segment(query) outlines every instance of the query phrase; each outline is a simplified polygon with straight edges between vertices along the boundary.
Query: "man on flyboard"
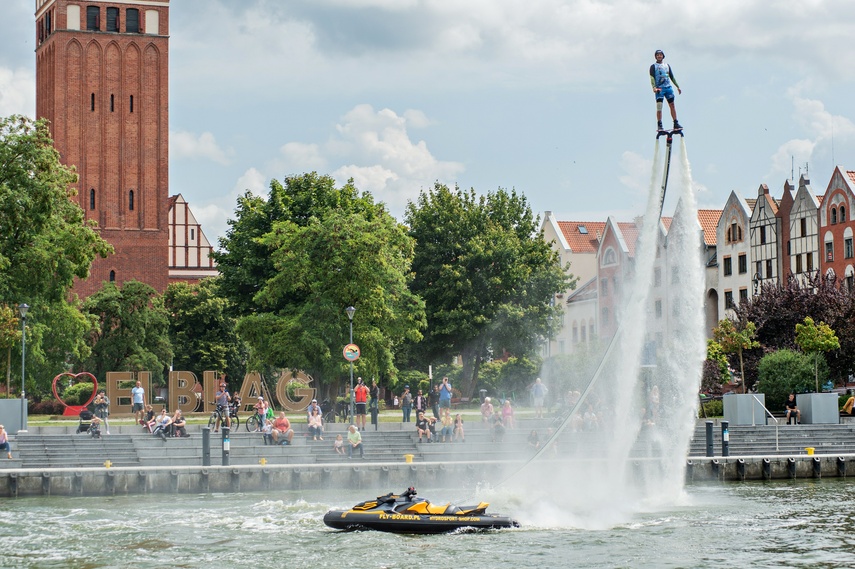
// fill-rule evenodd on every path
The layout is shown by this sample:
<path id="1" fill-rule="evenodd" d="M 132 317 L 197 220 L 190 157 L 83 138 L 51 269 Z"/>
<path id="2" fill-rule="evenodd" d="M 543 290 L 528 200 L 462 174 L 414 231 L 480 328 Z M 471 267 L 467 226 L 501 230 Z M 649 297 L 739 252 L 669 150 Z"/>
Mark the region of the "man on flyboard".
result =
<path id="1" fill-rule="evenodd" d="M 665 56 L 663 50 L 656 50 L 655 55 L 656 62 L 651 65 L 649 71 L 651 85 L 654 91 L 657 109 L 658 132 L 663 132 L 662 117 L 662 112 L 663 100 L 667 100 L 673 122 L 673 130 L 681 130 L 682 128 L 677 119 L 674 101 L 675 96 L 673 91 L 673 87 L 677 87 L 677 93 L 681 95 L 681 90 L 674 76 L 670 65 L 663 62 Z"/>

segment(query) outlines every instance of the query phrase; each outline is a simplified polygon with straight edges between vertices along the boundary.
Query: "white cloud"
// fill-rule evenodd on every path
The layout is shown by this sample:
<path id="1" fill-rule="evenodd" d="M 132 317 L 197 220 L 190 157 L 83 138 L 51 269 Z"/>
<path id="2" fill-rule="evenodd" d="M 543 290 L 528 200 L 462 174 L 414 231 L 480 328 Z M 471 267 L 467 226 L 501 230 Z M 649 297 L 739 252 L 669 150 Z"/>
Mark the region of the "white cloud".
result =
<path id="1" fill-rule="evenodd" d="M 35 116 L 35 91 L 34 87 L 35 79 L 32 69 L 18 69 L 14 70 L 0 67 L 0 116 L 8 116 L 14 114 L 20 114 L 30 116 Z"/>
<path id="2" fill-rule="evenodd" d="M 222 165 L 228 165 L 230 162 L 227 152 L 220 148 L 215 139 L 214 135 L 209 132 L 203 132 L 200 136 L 190 132 L 182 131 L 170 131 L 170 150 L 171 158 L 200 158 L 212 161 Z"/>
<path id="3" fill-rule="evenodd" d="M 250 168 L 238 179 L 228 194 L 210 200 L 190 203 L 191 208 L 197 220 L 214 247 L 218 247 L 217 238 L 225 235 L 228 228 L 228 219 L 234 217 L 237 199 L 248 190 L 257 195 L 266 197 L 268 192 L 268 178 L 255 168 Z"/>
<path id="4" fill-rule="evenodd" d="M 327 161 L 321 154 L 320 147 L 316 144 L 309 144 L 297 142 L 288 142 L 280 148 L 280 156 L 275 159 L 271 165 L 272 171 L 286 175 L 313 171 L 324 172 L 327 167 Z"/>

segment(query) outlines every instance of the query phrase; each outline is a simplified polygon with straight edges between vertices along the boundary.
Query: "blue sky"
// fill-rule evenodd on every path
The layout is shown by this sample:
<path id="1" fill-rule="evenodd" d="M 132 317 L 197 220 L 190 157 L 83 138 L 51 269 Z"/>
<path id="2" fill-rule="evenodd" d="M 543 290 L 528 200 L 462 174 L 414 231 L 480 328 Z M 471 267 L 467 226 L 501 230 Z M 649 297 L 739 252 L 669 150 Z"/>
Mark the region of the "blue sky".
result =
<path id="1" fill-rule="evenodd" d="M 664 50 L 684 93 L 676 98 L 700 207 L 721 208 L 731 190 L 752 198 L 762 182 L 779 198 L 784 181 L 808 167 L 815 192 L 823 193 L 835 164 L 855 170 L 855 2 L 845 0 L 391 0 L 172 0 L 170 18 L 170 194 L 183 193 L 212 241 L 224 234 L 237 197 L 247 189 L 265 195 L 270 179 L 317 169 L 343 182 L 351 176 L 401 219 L 405 204 L 438 180 L 485 193 L 502 186 L 525 194 L 535 212 L 553 211 L 563 220 L 603 220 L 610 214 L 626 221 L 643 212 L 654 148 L 655 108 L 647 74 L 655 49 Z M 14 0 L 5 4 L 0 26 L 0 115 L 35 113 L 34 1 Z"/>

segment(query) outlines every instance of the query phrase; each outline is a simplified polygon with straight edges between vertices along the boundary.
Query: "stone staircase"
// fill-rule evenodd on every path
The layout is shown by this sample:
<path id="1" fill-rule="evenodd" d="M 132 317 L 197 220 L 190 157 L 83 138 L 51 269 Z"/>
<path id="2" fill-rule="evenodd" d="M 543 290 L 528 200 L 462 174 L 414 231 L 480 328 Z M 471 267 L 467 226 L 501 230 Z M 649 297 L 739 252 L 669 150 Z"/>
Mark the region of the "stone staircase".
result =
<path id="1" fill-rule="evenodd" d="M 130 435 L 113 435 L 95 439 L 85 434 L 73 435 L 37 435 L 21 434 L 16 437 L 13 454 L 17 454 L 22 468 L 74 468 L 103 466 L 107 460 L 114 466 L 140 466 L 141 464 L 133 439 Z"/>
<path id="2" fill-rule="evenodd" d="M 806 454 L 806 447 L 814 448 L 816 454 L 842 454 L 855 453 L 855 423 L 844 423 L 843 424 L 789 425 L 782 424 L 778 426 L 776 444 L 776 427 L 772 425 L 734 425 L 729 427 L 729 456 L 784 455 L 788 456 Z M 698 421 L 689 449 L 689 457 L 706 457 L 706 442 L 705 425 L 703 421 Z M 715 421 L 713 428 L 714 456 L 721 456 L 721 442 L 722 437 L 720 421 Z"/>

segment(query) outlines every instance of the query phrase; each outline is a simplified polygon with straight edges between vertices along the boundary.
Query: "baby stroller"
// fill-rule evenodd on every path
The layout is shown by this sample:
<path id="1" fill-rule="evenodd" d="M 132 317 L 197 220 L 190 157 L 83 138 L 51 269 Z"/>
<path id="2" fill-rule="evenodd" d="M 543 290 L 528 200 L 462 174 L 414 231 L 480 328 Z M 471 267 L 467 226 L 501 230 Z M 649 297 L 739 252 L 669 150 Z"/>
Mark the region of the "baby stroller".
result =
<path id="1" fill-rule="evenodd" d="M 75 434 L 85 433 L 89 433 L 94 415 L 88 408 L 83 408 L 79 414 L 79 423 Z"/>

